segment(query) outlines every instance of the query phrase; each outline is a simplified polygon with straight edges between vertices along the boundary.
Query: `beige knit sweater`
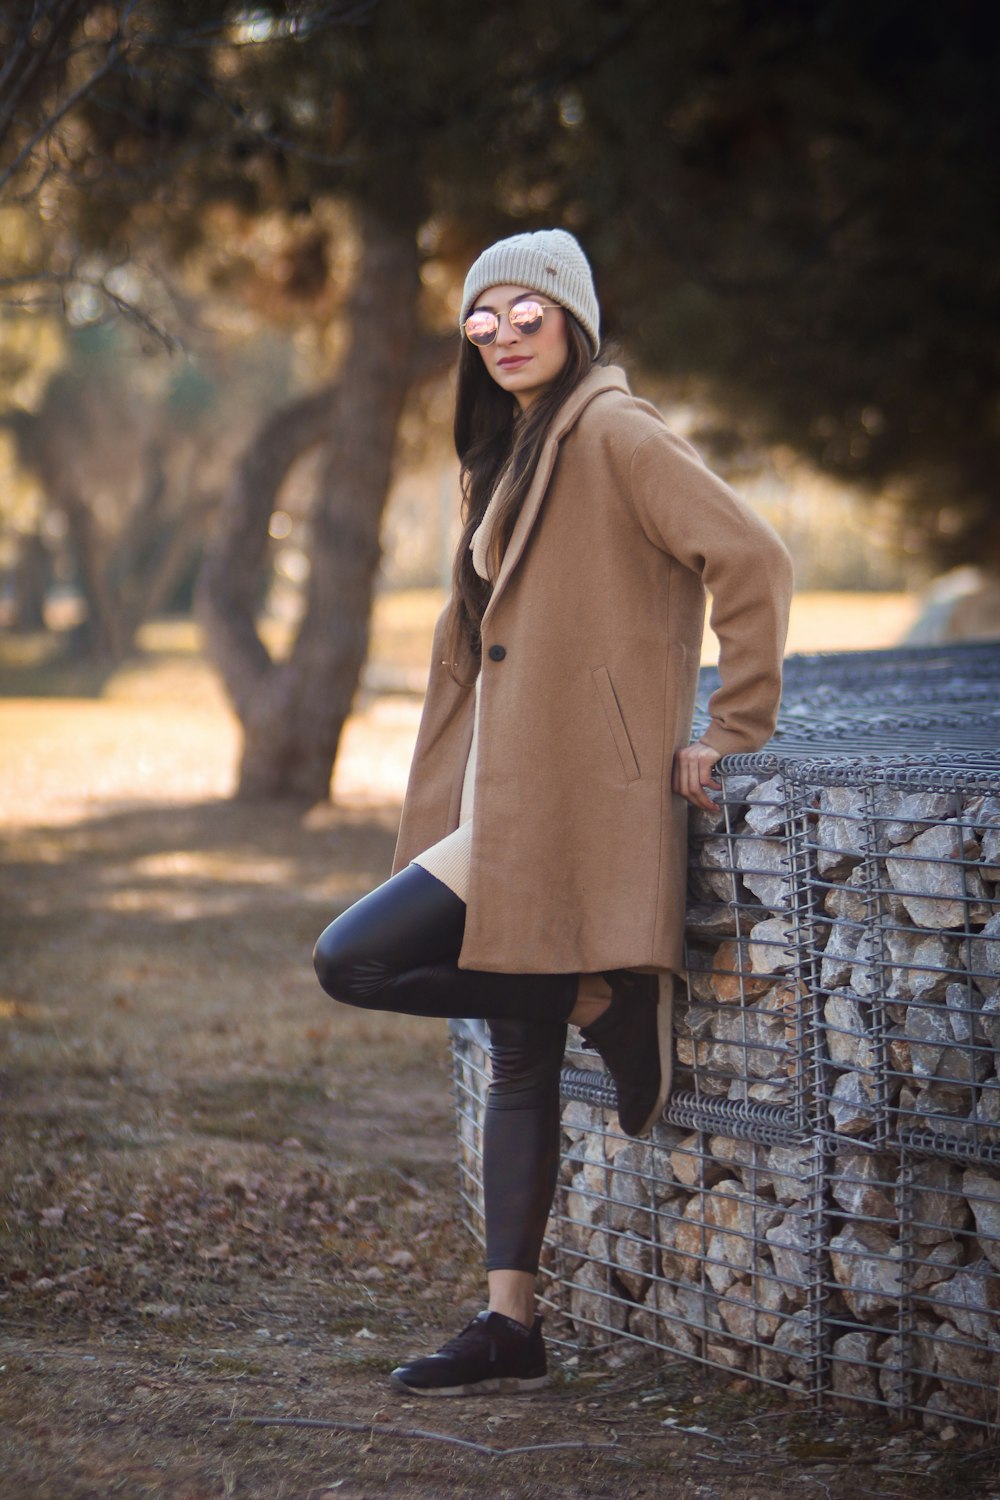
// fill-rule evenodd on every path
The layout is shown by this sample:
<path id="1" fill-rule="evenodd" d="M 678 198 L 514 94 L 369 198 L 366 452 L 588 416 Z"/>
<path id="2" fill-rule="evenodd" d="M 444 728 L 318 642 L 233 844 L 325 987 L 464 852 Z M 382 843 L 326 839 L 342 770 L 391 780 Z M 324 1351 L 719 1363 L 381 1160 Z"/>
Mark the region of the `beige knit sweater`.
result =
<path id="1" fill-rule="evenodd" d="M 467 901 L 471 850 L 475 775 L 479 728 L 480 676 L 476 681 L 475 715 L 472 739 L 463 779 L 459 826 L 450 834 L 415 857 L 412 862 L 419 865 L 445 884 L 463 901 Z M 506 491 L 505 475 L 495 489 L 479 526 L 473 535 L 470 546 L 474 568 L 481 578 L 488 579 L 488 556 L 501 495 Z"/>

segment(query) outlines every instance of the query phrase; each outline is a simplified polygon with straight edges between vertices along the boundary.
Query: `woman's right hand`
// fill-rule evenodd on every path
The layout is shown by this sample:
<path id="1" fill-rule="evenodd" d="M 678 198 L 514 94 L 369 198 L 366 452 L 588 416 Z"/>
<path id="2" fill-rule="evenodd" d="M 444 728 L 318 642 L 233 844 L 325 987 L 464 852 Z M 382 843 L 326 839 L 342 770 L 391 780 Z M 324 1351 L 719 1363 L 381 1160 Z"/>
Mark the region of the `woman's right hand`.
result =
<path id="1" fill-rule="evenodd" d="M 676 752 L 673 764 L 672 789 L 694 806 L 709 811 L 714 811 L 717 805 L 708 794 L 709 789 L 721 791 L 723 785 L 712 777 L 712 768 L 721 757 L 721 753 L 700 741 L 696 742 Z"/>

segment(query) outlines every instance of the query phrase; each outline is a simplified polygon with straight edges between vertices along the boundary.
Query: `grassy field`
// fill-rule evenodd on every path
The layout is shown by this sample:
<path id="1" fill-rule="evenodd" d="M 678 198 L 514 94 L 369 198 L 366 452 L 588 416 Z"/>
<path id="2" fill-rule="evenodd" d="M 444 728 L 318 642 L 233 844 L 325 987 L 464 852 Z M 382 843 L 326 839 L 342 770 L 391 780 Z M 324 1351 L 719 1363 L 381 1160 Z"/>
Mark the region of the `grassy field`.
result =
<path id="1" fill-rule="evenodd" d="M 393 680 L 400 691 L 362 693 L 338 766 L 335 803 L 307 812 L 227 801 L 238 740 L 189 626 L 157 623 L 143 635 L 144 657 L 105 680 L 65 673 L 37 642 L 3 642 L 9 696 L 0 701 L 0 814 L 4 822 L 0 967 L 0 1420 L 3 1439 L 0 1497 L 33 1500 L 359 1497 L 636 1497 L 945 1496 L 989 1481 L 985 1464 L 936 1441 L 843 1416 L 814 1421 L 797 1403 L 620 1346 L 608 1360 L 564 1354 L 552 1389 L 530 1403 L 506 1398 L 424 1407 L 389 1395 L 385 1373 L 400 1356 L 431 1348 L 481 1306 L 478 1253 L 462 1228 L 454 1175 L 447 1039 L 444 1023 L 369 1016 L 327 1003 L 313 980 L 308 951 L 324 923 L 386 875 L 419 699 L 399 686 L 420 670 L 437 601 L 424 595 L 386 602 L 377 620 L 372 682 Z M 497 1449 L 561 1442 L 572 1446 L 499 1457 L 446 1439 Z M 895 600 L 882 618 L 906 614 Z"/>

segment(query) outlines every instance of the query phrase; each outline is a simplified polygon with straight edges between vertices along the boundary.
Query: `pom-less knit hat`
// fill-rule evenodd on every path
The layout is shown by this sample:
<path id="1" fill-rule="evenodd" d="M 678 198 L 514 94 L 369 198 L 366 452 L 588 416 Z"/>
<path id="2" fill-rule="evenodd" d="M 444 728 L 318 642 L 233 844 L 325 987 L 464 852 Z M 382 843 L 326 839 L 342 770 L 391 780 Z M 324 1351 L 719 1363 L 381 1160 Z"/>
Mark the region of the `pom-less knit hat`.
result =
<path id="1" fill-rule="evenodd" d="M 513 285 L 544 294 L 575 315 L 589 338 L 595 358 L 600 344 L 599 326 L 600 314 L 590 266 L 582 249 L 574 237 L 566 231 L 554 229 L 519 234 L 497 242 L 482 253 L 469 270 L 465 283 L 459 321 L 460 328 L 481 294 L 492 286 Z"/>

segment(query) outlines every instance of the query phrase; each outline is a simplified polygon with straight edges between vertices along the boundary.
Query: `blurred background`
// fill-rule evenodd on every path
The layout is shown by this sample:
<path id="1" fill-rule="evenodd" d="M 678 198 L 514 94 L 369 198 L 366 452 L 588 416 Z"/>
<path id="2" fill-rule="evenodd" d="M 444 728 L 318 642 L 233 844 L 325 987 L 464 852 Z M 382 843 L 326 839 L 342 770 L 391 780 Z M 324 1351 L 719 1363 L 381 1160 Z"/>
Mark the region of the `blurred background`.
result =
<path id="1" fill-rule="evenodd" d="M 997 22 L 988 6 L 899 0 L 562 0 L 469 7 L 454 0 L 337 0 L 271 7 L 165 0 L 5 5 L 0 22 L 0 657 L 7 699 L 163 702 L 162 738 L 201 709 L 226 726 L 189 755 L 192 788 L 322 801 L 335 767 L 343 796 L 398 795 L 457 531 L 459 498 L 450 430 L 456 308 L 465 268 L 487 242 L 521 230 L 561 224 L 580 237 L 594 265 L 606 337 L 634 383 L 779 530 L 794 552 L 799 590 L 789 649 L 815 651 L 1000 634 L 998 426 Z M 383 729 L 352 752 L 351 714 Z M 24 717 L 4 721 L 10 758 L 29 731 Z"/>

